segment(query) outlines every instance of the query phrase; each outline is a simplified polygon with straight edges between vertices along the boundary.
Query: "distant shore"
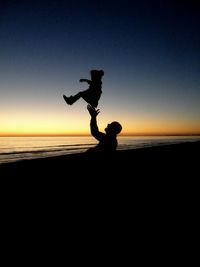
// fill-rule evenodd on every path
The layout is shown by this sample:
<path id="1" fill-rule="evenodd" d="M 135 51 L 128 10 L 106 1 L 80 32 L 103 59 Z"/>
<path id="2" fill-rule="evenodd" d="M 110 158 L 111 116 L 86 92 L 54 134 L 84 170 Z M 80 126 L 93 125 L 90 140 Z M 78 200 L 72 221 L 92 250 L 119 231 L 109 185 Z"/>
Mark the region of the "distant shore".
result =
<path id="1" fill-rule="evenodd" d="M 179 170 L 181 173 L 191 171 L 191 173 L 195 170 L 200 149 L 200 141 L 195 142 L 187 142 L 179 144 L 174 144 L 128 150 L 121 150 L 116 152 L 115 155 L 90 155 L 86 153 L 73 154 L 64 156 L 60 156 L 37 159 L 20 161 L 11 163 L 0 164 L 0 175 L 2 178 L 7 177 L 26 177 L 35 176 L 36 178 L 41 177 L 54 177 L 58 178 L 61 177 L 67 179 L 70 175 L 73 177 L 78 177 L 88 175 L 96 177 L 97 175 L 110 176 L 110 171 L 113 176 L 120 175 L 124 175 L 128 176 L 140 173 L 141 174 L 157 175 L 160 173 L 160 169 L 169 175 L 172 170 Z"/>

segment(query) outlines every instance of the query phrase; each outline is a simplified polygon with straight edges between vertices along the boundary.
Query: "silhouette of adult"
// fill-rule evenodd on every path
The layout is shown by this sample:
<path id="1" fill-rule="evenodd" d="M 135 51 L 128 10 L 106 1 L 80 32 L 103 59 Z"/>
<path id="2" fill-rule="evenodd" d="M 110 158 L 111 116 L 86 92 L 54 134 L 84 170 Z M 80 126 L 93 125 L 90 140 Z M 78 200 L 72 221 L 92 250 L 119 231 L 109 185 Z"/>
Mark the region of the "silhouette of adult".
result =
<path id="1" fill-rule="evenodd" d="M 117 134 L 119 134 L 121 132 L 122 128 L 121 124 L 119 122 L 115 121 L 114 121 L 106 126 L 108 127 L 105 128 L 105 133 L 99 131 L 96 118 L 100 111 L 99 109 L 96 109 L 90 105 L 88 105 L 87 108 L 91 116 L 90 124 L 90 128 L 92 136 L 98 140 L 99 142 L 96 147 L 91 148 L 87 151 L 90 152 L 104 152 L 108 153 L 116 151 L 118 143 L 117 140 Z"/>

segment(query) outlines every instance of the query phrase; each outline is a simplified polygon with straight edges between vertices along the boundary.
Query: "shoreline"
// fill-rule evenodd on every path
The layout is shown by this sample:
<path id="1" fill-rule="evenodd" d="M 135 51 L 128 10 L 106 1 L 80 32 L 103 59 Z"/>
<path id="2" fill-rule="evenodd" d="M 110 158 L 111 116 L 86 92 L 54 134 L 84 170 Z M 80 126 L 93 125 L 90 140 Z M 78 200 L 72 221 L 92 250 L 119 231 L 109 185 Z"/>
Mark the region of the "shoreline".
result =
<path id="1" fill-rule="evenodd" d="M 36 177 L 64 177 L 71 174 L 76 176 L 83 176 L 92 173 L 100 175 L 112 170 L 114 175 L 120 173 L 127 176 L 132 170 L 143 173 L 147 172 L 146 168 L 148 168 L 150 173 L 154 174 L 159 173 L 158 168 L 166 168 L 166 173 L 170 170 L 180 168 L 180 171 L 197 167 L 196 163 L 197 163 L 198 152 L 200 151 L 200 141 L 186 142 L 183 143 L 163 145 L 150 147 L 116 151 L 115 155 L 101 155 L 95 154 L 91 155 L 88 153 L 81 153 L 50 157 L 36 159 L 26 160 L 0 164 L 0 174 L 1 178 L 14 176 L 23 177 L 28 177 L 32 175 Z M 154 168 L 156 163 L 156 169 Z"/>

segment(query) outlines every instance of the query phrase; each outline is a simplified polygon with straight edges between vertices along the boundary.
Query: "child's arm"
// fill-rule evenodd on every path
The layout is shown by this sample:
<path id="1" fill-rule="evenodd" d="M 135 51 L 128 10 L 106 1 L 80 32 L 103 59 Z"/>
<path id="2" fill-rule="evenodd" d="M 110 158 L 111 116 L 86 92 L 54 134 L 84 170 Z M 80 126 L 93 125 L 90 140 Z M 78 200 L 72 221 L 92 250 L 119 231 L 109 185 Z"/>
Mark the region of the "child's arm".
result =
<path id="1" fill-rule="evenodd" d="M 78 81 L 82 82 L 86 82 L 90 85 L 91 84 L 91 80 L 85 79 L 81 79 Z"/>

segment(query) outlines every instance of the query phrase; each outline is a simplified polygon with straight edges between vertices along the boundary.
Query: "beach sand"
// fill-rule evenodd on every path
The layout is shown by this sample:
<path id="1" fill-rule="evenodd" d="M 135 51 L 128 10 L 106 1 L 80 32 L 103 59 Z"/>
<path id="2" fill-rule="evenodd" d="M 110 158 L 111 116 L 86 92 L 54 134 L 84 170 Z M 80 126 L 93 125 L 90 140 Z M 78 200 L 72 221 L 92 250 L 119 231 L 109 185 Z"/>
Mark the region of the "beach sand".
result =
<path id="1" fill-rule="evenodd" d="M 117 151 L 114 155 L 102 155 L 83 153 L 37 159 L 20 161 L 12 163 L 0 164 L 0 174 L 1 178 L 6 178 L 6 177 L 18 179 L 24 178 L 29 179 L 40 179 L 48 179 L 52 178 L 56 180 L 61 179 L 71 181 L 74 179 L 105 180 L 118 178 L 127 179 L 135 179 L 143 175 L 147 177 L 158 177 L 162 178 L 166 175 L 169 177 L 174 175 L 176 171 L 176 175 L 193 175 L 197 169 L 197 161 L 200 148 L 200 141 L 197 142 L 189 142 L 145 148 L 128 150 Z"/>
<path id="2" fill-rule="evenodd" d="M 2 207 L 5 211 L 3 219 L 7 218 L 8 229 L 15 229 L 20 234 L 26 229 L 25 234 L 32 232 L 34 236 L 46 232 L 47 241 L 52 237 L 52 232 L 61 237 L 67 233 L 76 234 L 80 237 L 86 235 L 82 240 L 87 240 L 89 234 L 94 236 L 98 233 L 104 241 L 110 237 L 116 245 L 123 236 L 125 240 L 133 234 L 134 243 L 146 242 L 150 248 L 156 239 L 158 244 L 168 239 L 170 246 L 175 237 L 181 242 L 185 240 L 185 231 L 189 222 L 193 223 L 198 212 L 199 194 L 198 178 L 200 142 L 178 144 L 122 151 L 117 151 L 115 156 L 104 157 L 85 153 L 41 159 L 29 160 L 13 163 L 0 165 L 0 174 Z"/>

